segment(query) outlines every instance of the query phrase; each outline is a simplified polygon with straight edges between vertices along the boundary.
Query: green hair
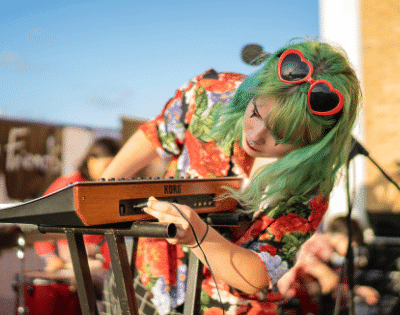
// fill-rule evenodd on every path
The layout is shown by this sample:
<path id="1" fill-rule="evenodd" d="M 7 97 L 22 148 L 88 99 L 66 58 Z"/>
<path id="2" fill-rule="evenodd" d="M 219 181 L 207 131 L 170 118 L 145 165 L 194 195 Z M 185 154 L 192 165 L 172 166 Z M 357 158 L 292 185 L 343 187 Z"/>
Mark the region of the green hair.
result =
<path id="1" fill-rule="evenodd" d="M 276 102 L 266 121 L 272 121 L 271 131 L 278 143 L 293 144 L 297 147 L 285 156 L 274 162 L 263 166 L 258 169 L 245 190 L 241 191 L 231 191 L 235 198 L 246 208 L 257 210 L 262 202 L 266 200 L 274 200 L 273 204 L 282 202 L 286 205 L 306 200 L 316 193 L 321 193 L 328 197 L 335 183 L 338 171 L 346 161 L 350 150 L 351 133 L 357 114 L 361 98 L 361 91 L 359 82 L 354 71 L 351 67 L 344 51 L 337 47 L 315 40 L 311 40 L 298 43 L 290 44 L 270 56 L 263 67 L 258 71 L 245 79 L 238 89 L 232 102 L 217 115 L 213 132 L 210 138 L 220 144 L 229 155 L 231 151 L 233 143 L 239 139 L 241 144 L 244 114 L 251 99 L 266 95 L 275 96 Z M 307 100 L 307 93 L 310 87 L 309 83 L 295 84 L 289 84 L 281 82 L 278 77 L 277 69 L 279 56 L 286 50 L 291 48 L 300 50 L 314 66 L 313 79 L 326 79 L 338 90 L 344 95 L 344 106 L 341 112 L 333 116 L 319 116 L 312 114 L 308 107 Z"/>

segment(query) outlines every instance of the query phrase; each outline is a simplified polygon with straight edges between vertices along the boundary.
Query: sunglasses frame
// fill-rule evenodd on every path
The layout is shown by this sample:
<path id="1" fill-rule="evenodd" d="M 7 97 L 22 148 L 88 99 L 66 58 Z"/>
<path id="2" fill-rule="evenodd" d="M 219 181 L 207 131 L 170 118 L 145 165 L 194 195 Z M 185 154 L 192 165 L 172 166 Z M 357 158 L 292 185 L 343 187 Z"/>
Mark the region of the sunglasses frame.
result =
<path id="1" fill-rule="evenodd" d="M 279 81 L 290 84 L 299 84 L 305 82 L 309 82 L 310 86 L 307 96 L 307 101 L 310 111 L 314 114 L 321 116 L 326 116 L 333 115 L 341 111 L 343 107 L 344 103 L 344 98 L 341 92 L 333 88 L 332 84 L 328 81 L 323 79 L 314 80 L 312 77 L 313 71 L 313 66 L 311 62 L 305 58 L 302 52 L 296 49 L 289 49 L 282 53 L 283 54 L 279 57 L 278 66 L 278 71 Z M 329 86 L 330 91 L 335 93 L 339 97 L 339 101 L 336 107 L 330 111 L 322 112 L 313 110 L 310 102 L 311 94 L 314 87 L 319 83 L 323 83 Z M 299 56 L 302 62 L 306 63 L 309 68 L 309 72 L 305 78 L 295 81 L 288 81 L 284 79 L 281 75 L 281 69 L 283 61 L 289 54 L 295 54 Z"/>

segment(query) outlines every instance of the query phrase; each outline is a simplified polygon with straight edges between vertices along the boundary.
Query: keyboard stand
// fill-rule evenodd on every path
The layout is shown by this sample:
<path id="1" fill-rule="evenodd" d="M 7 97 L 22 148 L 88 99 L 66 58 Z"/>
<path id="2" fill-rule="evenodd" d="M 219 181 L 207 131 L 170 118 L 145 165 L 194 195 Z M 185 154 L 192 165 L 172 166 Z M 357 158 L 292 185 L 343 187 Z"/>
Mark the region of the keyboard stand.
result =
<path id="1" fill-rule="evenodd" d="M 133 223 L 131 227 L 127 229 L 115 228 L 108 228 L 86 227 L 82 228 L 54 227 L 49 227 L 37 226 L 40 233 L 65 233 L 67 238 L 74 272 L 82 314 L 99 315 L 96 302 L 94 287 L 89 267 L 87 254 L 83 238 L 83 234 L 96 235 L 104 235 L 108 244 L 110 253 L 112 270 L 115 276 L 116 286 L 122 312 L 123 315 L 138 315 L 138 312 L 133 284 L 134 263 L 130 264 L 128 258 L 124 237 L 131 236 L 135 238 L 142 237 L 168 238 L 176 236 L 176 228 L 174 224 L 155 224 L 145 222 L 141 223 Z M 137 242 L 133 242 L 135 247 L 132 253 L 132 263 L 135 259 Z"/>
<path id="2" fill-rule="evenodd" d="M 200 302 L 201 286 L 203 278 L 203 264 L 197 257 L 193 252 L 190 252 L 189 257 L 188 273 L 187 284 L 186 297 L 184 305 L 184 315 L 200 314 L 200 307 L 201 303 Z"/>
<path id="3" fill-rule="evenodd" d="M 139 315 L 138 310 L 133 283 L 134 277 L 137 243 L 138 237 L 159 238 L 172 238 L 176 235 L 177 227 L 173 224 L 167 224 L 153 223 L 146 221 L 135 221 L 128 227 L 118 227 L 118 225 L 104 227 L 61 227 L 39 226 L 34 229 L 30 229 L 42 233 L 62 233 L 66 234 L 70 251 L 76 282 L 81 309 L 83 314 L 98 315 L 98 313 L 93 283 L 89 267 L 87 254 L 83 239 L 83 234 L 94 235 L 104 235 L 108 244 L 111 258 L 111 265 L 115 278 L 118 298 L 119 298 L 122 315 Z M 203 263 L 190 251 L 189 258 L 186 298 L 184 306 L 184 315 L 200 314 L 200 303 L 201 285 L 203 278 Z M 208 224 L 226 226 L 236 226 L 241 225 L 242 221 L 241 217 L 237 215 L 225 215 L 209 215 Z M 131 262 L 129 262 L 125 239 L 126 236 L 133 237 L 133 244 Z"/>

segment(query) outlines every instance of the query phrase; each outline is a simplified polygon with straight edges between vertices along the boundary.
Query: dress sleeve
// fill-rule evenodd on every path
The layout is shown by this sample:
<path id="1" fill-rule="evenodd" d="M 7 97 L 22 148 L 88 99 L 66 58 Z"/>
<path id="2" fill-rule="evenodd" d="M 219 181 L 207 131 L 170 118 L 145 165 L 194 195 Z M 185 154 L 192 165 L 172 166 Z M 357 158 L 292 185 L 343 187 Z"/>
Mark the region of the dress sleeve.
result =
<path id="1" fill-rule="evenodd" d="M 179 155 L 183 146 L 185 137 L 185 133 L 189 123 L 186 119 L 186 116 L 190 107 L 195 105 L 191 101 L 190 95 L 195 88 L 196 82 L 199 78 L 198 76 L 179 88 L 176 92 L 173 98 L 167 101 L 161 112 L 158 116 L 139 127 L 145 134 L 161 157 L 169 157 L 175 155 Z"/>
<path id="2" fill-rule="evenodd" d="M 264 263 L 268 271 L 271 280 L 271 284 L 275 285 L 280 278 L 294 265 L 297 253 L 303 243 L 315 233 L 328 207 L 328 200 L 321 195 L 316 195 L 307 202 L 295 204 L 282 210 L 277 207 L 270 209 L 258 217 L 247 232 L 239 239 L 238 244 L 239 245 L 255 252 Z"/>
<path id="3" fill-rule="evenodd" d="M 190 81 L 179 88 L 171 99 L 167 102 L 158 116 L 142 125 L 140 128 L 146 135 L 161 157 L 167 157 L 180 155 L 186 142 L 185 136 L 190 124 L 194 123 L 206 125 L 205 118 L 210 116 L 210 112 L 214 107 L 215 104 L 226 104 L 230 102 L 237 88 L 244 79 L 245 75 L 234 73 L 217 73 L 215 70 L 211 69 L 204 73 L 191 79 Z M 197 133 L 196 136 L 201 137 Z"/>

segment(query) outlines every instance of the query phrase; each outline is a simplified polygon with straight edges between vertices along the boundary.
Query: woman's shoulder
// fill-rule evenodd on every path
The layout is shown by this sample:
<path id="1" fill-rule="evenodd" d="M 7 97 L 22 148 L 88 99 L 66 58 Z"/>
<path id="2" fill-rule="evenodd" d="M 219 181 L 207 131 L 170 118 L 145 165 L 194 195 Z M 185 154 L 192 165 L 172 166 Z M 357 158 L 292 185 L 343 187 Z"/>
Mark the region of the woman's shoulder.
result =
<path id="1" fill-rule="evenodd" d="M 240 73 L 234 72 L 219 72 L 212 68 L 206 71 L 196 78 L 198 80 L 207 79 L 225 81 L 243 81 L 246 77 L 246 75 Z"/>
<path id="2" fill-rule="evenodd" d="M 231 92 L 235 91 L 245 78 L 246 76 L 242 74 L 233 72 L 218 72 L 213 69 L 209 69 L 201 75 L 195 78 L 197 88 L 200 87 L 207 91 L 221 94 L 222 93 Z"/>

